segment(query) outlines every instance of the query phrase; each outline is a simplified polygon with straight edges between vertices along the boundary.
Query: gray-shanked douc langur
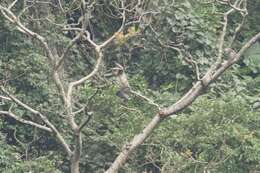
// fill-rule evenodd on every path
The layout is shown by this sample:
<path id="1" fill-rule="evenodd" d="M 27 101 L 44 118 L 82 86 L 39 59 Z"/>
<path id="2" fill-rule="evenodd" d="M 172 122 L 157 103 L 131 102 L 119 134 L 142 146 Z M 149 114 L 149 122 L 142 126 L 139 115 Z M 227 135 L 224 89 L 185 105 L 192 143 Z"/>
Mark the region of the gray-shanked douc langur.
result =
<path id="1" fill-rule="evenodd" d="M 118 84 L 120 88 L 118 92 L 117 91 L 116 95 L 121 98 L 125 101 L 128 101 L 130 98 L 131 90 L 127 77 L 127 75 L 125 74 L 123 66 L 119 65 L 121 64 L 115 63 L 116 65 L 116 67 L 112 68 L 112 74 L 116 77 Z"/>
<path id="2" fill-rule="evenodd" d="M 123 66 L 117 63 L 115 63 L 116 65 L 116 67 L 112 68 L 112 73 L 117 79 L 118 84 L 120 88 L 118 92 L 115 94 L 119 97 L 122 98 L 124 102 L 128 101 L 130 99 L 130 95 L 132 95 L 136 96 L 141 99 L 146 101 L 150 104 L 156 106 L 159 110 L 160 108 L 160 106 L 158 104 L 154 103 L 154 101 L 145 96 L 140 93 L 133 90 L 131 88 L 128 81 L 127 76 L 124 70 Z"/>

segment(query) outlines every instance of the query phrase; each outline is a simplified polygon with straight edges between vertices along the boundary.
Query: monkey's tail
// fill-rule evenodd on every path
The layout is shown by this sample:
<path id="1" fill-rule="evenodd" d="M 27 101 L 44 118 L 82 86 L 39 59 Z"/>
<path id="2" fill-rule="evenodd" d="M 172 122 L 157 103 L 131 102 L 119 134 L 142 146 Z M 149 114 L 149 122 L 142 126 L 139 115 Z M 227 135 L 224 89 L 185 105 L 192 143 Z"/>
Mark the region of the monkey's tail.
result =
<path id="1" fill-rule="evenodd" d="M 159 105 L 159 104 L 156 103 L 152 100 L 138 92 L 131 90 L 130 91 L 131 93 L 137 96 L 142 99 L 147 101 L 148 103 L 155 106 L 160 110 L 161 109 Z"/>

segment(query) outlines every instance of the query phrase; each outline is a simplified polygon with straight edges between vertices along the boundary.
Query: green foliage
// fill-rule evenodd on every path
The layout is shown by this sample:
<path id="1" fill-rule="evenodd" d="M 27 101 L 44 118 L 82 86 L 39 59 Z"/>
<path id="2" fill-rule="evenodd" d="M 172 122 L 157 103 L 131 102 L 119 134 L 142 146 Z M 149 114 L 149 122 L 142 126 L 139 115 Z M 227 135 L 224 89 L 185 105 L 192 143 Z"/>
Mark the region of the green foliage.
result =
<path id="1" fill-rule="evenodd" d="M 7 173 L 22 173 L 26 172 L 39 173 L 39 172 L 44 173 L 51 173 L 49 172 L 57 173 L 61 173 L 54 167 L 56 166 L 53 161 L 49 160 L 51 158 L 47 157 L 38 157 L 37 159 L 33 160 L 24 161 L 23 159 L 24 155 L 20 152 L 18 147 L 9 145 L 5 142 L 5 139 L 3 135 L 1 135 L 0 142 L 1 147 L 0 152 L 0 172 Z"/>
<path id="2" fill-rule="evenodd" d="M 260 72 L 260 59 L 259 61 L 260 53 L 260 43 L 256 43 L 253 47 L 249 49 L 249 50 L 245 56 L 248 58 L 244 59 L 244 62 L 248 69 L 249 70 L 253 73 L 255 74 L 259 74 Z"/>
<path id="3" fill-rule="evenodd" d="M 37 158 L 37 160 L 31 161 L 19 162 L 21 163 L 17 162 L 14 163 L 12 159 L 12 165 L 7 169 L 2 170 L 3 173 L 22 173 L 26 172 L 39 173 L 61 173 L 60 171 L 55 168 L 55 166 L 52 161 L 48 160 L 45 159 L 47 158 Z"/>
<path id="4" fill-rule="evenodd" d="M 80 167 L 82 172 L 104 172 L 109 166 L 125 143 L 144 128 L 158 110 L 158 108 L 135 95 L 126 103 L 115 95 L 119 88 L 111 78 L 105 78 L 104 73 L 108 72 L 115 62 L 125 65 L 130 84 L 133 90 L 141 93 L 162 106 L 167 106 L 176 102 L 193 84 L 196 79 L 194 67 L 185 61 L 183 56 L 179 55 L 177 51 L 168 47 L 183 43 L 185 50 L 191 54 L 199 67 L 202 75 L 215 60 L 216 56 L 216 41 L 219 35 L 221 18 L 213 13 L 226 11 L 226 6 L 210 4 L 204 4 L 196 0 L 155 0 L 142 3 L 144 10 L 155 12 L 147 16 L 148 20 L 143 19 L 140 24 L 131 25 L 117 35 L 115 40 L 104 52 L 104 62 L 100 73 L 82 87 L 77 88 L 73 98 L 86 107 L 76 118 L 77 124 L 91 116 L 90 120 L 83 130 L 83 150 Z M 158 170 L 158 166 L 163 172 L 204 172 L 208 170 L 213 173 L 247 173 L 260 170 L 259 166 L 260 150 L 260 134 L 259 103 L 260 81 L 259 42 L 244 55 L 243 61 L 225 74 L 217 84 L 212 84 L 208 94 L 200 98 L 188 109 L 177 116 L 174 115 L 160 125 L 152 136 L 129 159 L 122 172 L 141 172 L 145 170 Z M 51 75 L 52 70 L 49 65 L 46 55 L 38 42 L 23 35 L 11 24 L 7 22 L 0 15 L 0 80 L 7 80 L 7 89 L 22 101 L 40 111 L 59 129 L 68 143 L 72 144 L 74 139 L 68 124 L 61 120 L 65 113 L 64 107 Z M 3 117 L 0 127 L 1 135 L 0 146 L 0 172 L 9 173 L 18 172 L 69 172 L 68 161 L 61 148 L 53 136 L 28 126 Z M 60 54 L 78 32 L 68 32 L 53 23 L 77 23 L 81 14 L 80 10 L 74 1 L 62 1 L 63 7 L 68 14 L 63 13 L 44 3 L 36 3 L 30 9 L 34 11 L 36 16 L 41 17 L 48 15 L 49 21 L 41 20 L 32 21 L 28 17 L 29 10 L 24 12 L 21 16 L 21 21 L 31 29 L 46 37 L 52 52 Z M 92 6 L 89 0 L 87 15 L 89 17 L 87 29 L 95 42 L 101 42 L 106 39 L 120 27 L 122 20 L 118 15 L 118 9 L 119 1 L 100 0 Z M 78 79 L 92 71 L 96 60 L 92 48 L 83 38 L 73 46 L 66 56 L 64 63 L 64 69 L 60 71 L 64 84 Z M 244 28 L 238 36 L 238 41 L 235 46 L 241 45 L 259 30 L 259 4 L 258 0 L 251 0 L 249 4 L 249 15 Z M 0 100 L 0 110 L 8 111 L 11 105 L 13 112 L 24 119 L 42 123 L 40 119 L 18 106 Z M 234 32 L 235 24 L 240 20 L 240 16 L 231 16 L 227 34 L 229 39 L 229 35 Z M 28 149 L 29 155 L 28 159 L 24 159 L 25 147 L 18 142 L 14 135 L 16 129 L 18 138 L 24 142 L 33 141 Z M 139 16 L 129 11 L 126 16 L 131 19 Z M 75 105 L 76 111 L 81 105 Z"/>
<path id="5" fill-rule="evenodd" d="M 151 162 L 162 168 L 162 172 L 176 171 L 177 172 L 194 172 L 192 171 L 202 172 L 207 169 L 211 172 L 221 173 L 231 172 L 229 173 L 257 171 L 260 171 L 259 162 L 260 154 L 259 145 L 260 141 L 259 126 L 260 121 L 259 112 L 253 111 L 247 103 L 241 98 L 227 95 L 220 98 L 209 98 L 205 95 L 193 104 L 191 108 L 191 112 L 182 114 L 177 117 L 173 116 L 169 118 L 170 120 L 162 123 L 160 127 L 156 130 L 154 135 L 138 150 L 136 157 L 131 159 L 131 163 L 137 164 L 132 167 L 132 171 L 136 169 L 137 165 L 147 165 Z"/>

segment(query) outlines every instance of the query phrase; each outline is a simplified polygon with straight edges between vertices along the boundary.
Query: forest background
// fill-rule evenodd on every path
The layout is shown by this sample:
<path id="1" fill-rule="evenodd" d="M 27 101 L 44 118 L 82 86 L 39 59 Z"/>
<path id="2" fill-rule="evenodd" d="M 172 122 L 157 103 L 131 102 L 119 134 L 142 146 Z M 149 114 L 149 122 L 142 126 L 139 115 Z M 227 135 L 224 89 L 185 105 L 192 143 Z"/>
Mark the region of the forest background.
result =
<path id="1" fill-rule="evenodd" d="M 254 0 L 117 0 L 0 0 L 0 7 L 0 142 L 0 172 L 7 173 L 61 173 L 98 172 L 145 173 L 256 173 L 260 171 L 260 0 Z M 116 64 L 121 65 L 131 87 L 130 99 L 126 101 L 117 96 L 120 86 L 112 71 Z"/>

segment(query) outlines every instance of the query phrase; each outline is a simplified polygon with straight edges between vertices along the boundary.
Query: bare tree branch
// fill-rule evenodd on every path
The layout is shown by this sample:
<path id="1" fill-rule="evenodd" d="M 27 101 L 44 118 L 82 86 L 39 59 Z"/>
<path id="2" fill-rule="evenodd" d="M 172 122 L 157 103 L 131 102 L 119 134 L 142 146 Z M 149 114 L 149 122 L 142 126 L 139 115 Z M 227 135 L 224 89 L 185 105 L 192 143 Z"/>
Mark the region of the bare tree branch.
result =
<path id="1" fill-rule="evenodd" d="M 228 21 L 228 17 L 231 13 L 235 11 L 234 9 L 230 9 L 230 10 L 225 13 L 224 12 L 223 19 L 223 26 L 219 41 L 218 50 L 217 62 L 215 67 L 213 68 L 218 68 L 218 67 L 222 60 L 223 54 L 223 50 L 225 39 L 227 29 Z"/>
<path id="2" fill-rule="evenodd" d="M 49 128 L 47 127 L 37 123 L 30 121 L 24 119 L 17 116 L 13 113 L 8 111 L 0 111 L 0 114 L 2 114 L 10 117 L 21 123 L 30 125 L 38 128 L 45 131 L 52 132 L 54 132 Z"/>
<path id="3" fill-rule="evenodd" d="M 8 21 L 14 24 L 18 29 L 20 31 L 32 37 L 32 38 L 36 38 L 43 46 L 45 50 L 47 53 L 47 58 L 48 58 L 50 63 L 54 69 L 53 72 L 53 77 L 54 81 L 62 96 L 63 101 L 65 101 L 66 97 L 65 90 L 63 85 L 59 77 L 59 75 L 56 69 L 55 68 L 55 56 L 52 52 L 52 51 L 44 37 L 37 33 L 32 31 L 25 26 L 20 22 L 19 18 L 17 18 L 13 12 L 7 8 L 6 8 L 1 5 L 0 4 L 0 8 L 1 12 Z"/>
<path id="4" fill-rule="evenodd" d="M 12 7 L 16 4 L 18 0 L 13 1 L 9 6 L 8 8 L 10 11 Z"/>
<path id="5" fill-rule="evenodd" d="M 246 0 L 241 0 L 240 2 L 236 1 L 233 5 L 232 2 L 229 0 L 228 3 L 229 6 L 235 10 L 240 12 L 245 13 L 247 12 L 246 8 L 242 8 L 238 7 L 243 3 L 246 3 L 248 1 Z"/>
<path id="6" fill-rule="evenodd" d="M 233 36 L 230 43 L 229 47 L 233 47 L 232 46 L 236 39 L 238 34 L 241 30 L 245 22 L 246 18 L 246 17 L 248 14 L 248 12 L 246 8 L 247 4 L 247 0 L 244 0 L 243 6 L 244 12 L 240 12 L 240 13 L 242 17 L 241 23 L 236 27 L 235 32 L 233 35 Z"/>
<path id="7" fill-rule="evenodd" d="M 11 99 L 9 97 L 3 96 L 0 95 L 0 99 L 11 101 Z"/>
<path id="8" fill-rule="evenodd" d="M 231 57 L 229 57 L 228 61 L 222 63 L 221 67 L 216 71 L 214 71 L 214 68 L 210 68 L 203 78 L 194 85 L 182 98 L 173 105 L 164 109 L 163 109 L 157 114 L 154 117 L 150 122 L 140 134 L 136 135 L 130 143 L 125 145 L 120 153 L 108 170 L 104 173 L 114 173 L 118 172 L 118 171 L 126 161 L 128 157 L 138 146 L 142 144 L 145 140 L 153 131 L 161 121 L 162 120 L 167 117 L 173 114 L 175 114 L 186 108 L 188 106 L 199 96 L 200 96 L 202 92 L 209 84 L 213 82 L 224 72 L 231 66 L 240 60 L 241 56 L 245 53 L 245 51 L 249 48 L 258 40 L 260 40 L 260 32 L 259 32 L 245 44 L 235 56 Z M 216 63 L 213 66 L 215 67 Z"/>
<path id="9" fill-rule="evenodd" d="M 123 165 L 127 160 L 128 156 L 140 145 L 144 142 L 146 138 L 150 135 L 160 122 L 162 120 L 159 114 L 157 114 L 150 122 L 141 133 L 135 136 L 131 142 L 125 145 L 122 149 L 122 150 L 113 163 L 110 167 L 105 173 L 114 173 L 118 172 L 119 168 L 123 166 Z"/>
<path id="10" fill-rule="evenodd" d="M 80 85 L 86 81 L 91 78 L 97 73 L 102 62 L 103 58 L 102 48 L 103 48 L 113 41 L 116 36 L 116 34 L 122 31 L 124 27 L 125 21 L 125 10 L 123 10 L 122 17 L 123 18 L 122 21 L 121 27 L 119 28 L 117 32 L 116 32 L 109 38 L 101 44 L 99 45 L 95 43 L 91 40 L 90 35 L 91 34 L 87 31 L 85 31 L 87 34 L 87 40 L 95 49 L 97 56 L 97 61 L 95 66 L 92 72 L 86 76 L 76 81 L 71 82 L 68 87 L 67 97 L 66 95 L 67 100 L 66 100 L 69 107 L 71 107 L 71 104 L 73 88 L 79 85 Z M 122 7 L 124 7 L 124 4 L 122 0 L 121 2 Z M 73 123 L 70 124 L 75 127 L 75 124 Z M 72 114 L 71 116 L 73 116 Z M 81 30 L 82 32 L 82 29 Z"/>
<path id="11" fill-rule="evenodd" d="M 82 3 L 82 8 L 81 12 L 82 16 L 80 19 L 82 21 L 78 21 L 81 22 L 82 26 L 80 31 L 70 42 L 61 56 L 60 59 L 57 64 L 55 68 L 58 69 L 59 69 L 62 64 L 62 61 L 63 63 L 65 57 L 69 51 L 76 43 L 83 35 L 84 33 L 84 29 L 85 31 L 87 21 L 86 18 L 86 6 L 85 1 L 81 1 Z"/>
<path id="12" fill-rule="evenodd" d="M 34 32 L 29 29 L 22 24 L 12 11 L 8 8 L 6 8 L 1 5 L 0 4 L 0 8 L 1 12 L 9 22 L 14 23 L 19 30 L 20 31 L 24 33 L 25 33 L 33 38 L 36 38 L 44 47 L 48 55 L 47 57 L 48 57 L 51 63 L 53 63 L 54 57 L 44 37 L 43 37 L 37 33 Z"/>
<path id="13" fill-rule="evenodd" d="M 181 43 L 177 43 L 177 45 L 175 42 L 174 46 L 171 45 L 167 43 L 163 43 L 163 41 L 159 39 L 159 35 L 151 25 L 149 25 L 149 26 L 151 30 L 156 36 L 159 43 L 162 47 L 169 48 L 175 51 L 184 58 L 184 61 L 188 64 L 192 66 L 194 72 L 195 72 L 197 80 L 201 80 L 200 75 L 200 70 L 198 64 L 194 59 L 192 55 L 186 50 L 185 50 L 184 46 L 182 42 Z"/>
<path id="14" fill-rule="evenodd" d="M 65 141 L 61 134 L 59 132 L 56 128 L 48 119 L 48 118 L 36 110 L 27 105 L 12 95 L 8 92 L 1 86 L 0 89 L 17 104 L 24 108 L 30 112 L 40 117 L 43 122 L 51 129 L 56 136 L 59 141 L 62 145 L 66 152 L 67 152 L 68 156 L 71 156 L 72 153 L 68 145 Z"/>
<path id="15" fill-rule="evenodd" d="M 53 53 L 47 42 L 44 37 L 39 34 L 32 31 L 20 22 L 19 17 L 16 17 L 14 13 L 11 10 L 0 5 L 1 12 L 8 21 L 12 23 L 17 27 L 19 31 L 32 37 L 37 39 L 43 46 L 48 56 L 47 56 L 51 64 L 53 69 L 53 73 L 52 73 L 54 81 L 62 97 L 66 110 L 67 116 L 65 117 L 67 121 L 71 127 L 74 133 L 73 134 L 75 138 L 74 149 L 75 150 L 71 151 L 68 145 L 63 138 L 59 132 L 49 120 L 44 115 L 27 105 L 22 102 L 4 90 L 4 88 L 1 88 L 3 92 L 7 95 L 17 104 L 21 106 L 32 113 L 40 117 L 43 121 L 56 135 L 59 141 L 63 146 L 71 160 L 71 172 L 79 173 L 79 168 L 80 156 L 82 148 L 81 130 L 89 120 L 88 118 L 80 127 L 75 121 L 74 117 L 75 113 L 72 109 L 73 105 L 72 96 L 73 92 L 73 88 L 84 83 L 86 81 L 93 77 L 98 71 L 101 65 L 103 58 L 103 54 L 102 49 L 112 42 L 118 33 L 122 31 L 124 27 L 126 18 L 125 13 L 124 1 L 121 1 L 122 11 L 121 15 L 122 17 L 122 24 L 118 30 L 109 38 L 99 45 L 94 42 L 91 38 L 89 32 L 85 30 L 86 28 L 86 16 L 85 14 L 86 10 L 85 8 L 86 4 L 85 0 L 81 0 L 82 15 L 81 18 L 82 18 L 81 22 L 82 26 L 79 33 L 76 37 L 72 39 L 60 57 L 56 54 Z M 72 82 L 68 84 L 67 90 L 60 77 L 59 71 L 65 57 L 69 51 L 73 46 L 85 33 L 86 35 L 86 39 L 94 48 L 96 52 L 97 57 L 97 61 L 93 71 L 89 74 L 78 80 Z"/>
<path id="16" fill-rule="evenodd" d="M 156 106 L 158 109 L 158 110 L 162 109 L 160 108 L 161 106 L 160 105 L 156 103 L 151 99 L 136 91 L 132 90 L 130 90 L 130 92 L 139 97 L 142 99 L 146 100 L 148 103 L 148 104 Z"/>
<path id="17" fill-rule="evenodd" d="M 85 126 L 86 126 L 90 120 L 92 116 L 92 114 L 88 114 L 88 116 L 86 120 L 80 125 L 79 130 L 80 132 L 84 127 Z"/>

